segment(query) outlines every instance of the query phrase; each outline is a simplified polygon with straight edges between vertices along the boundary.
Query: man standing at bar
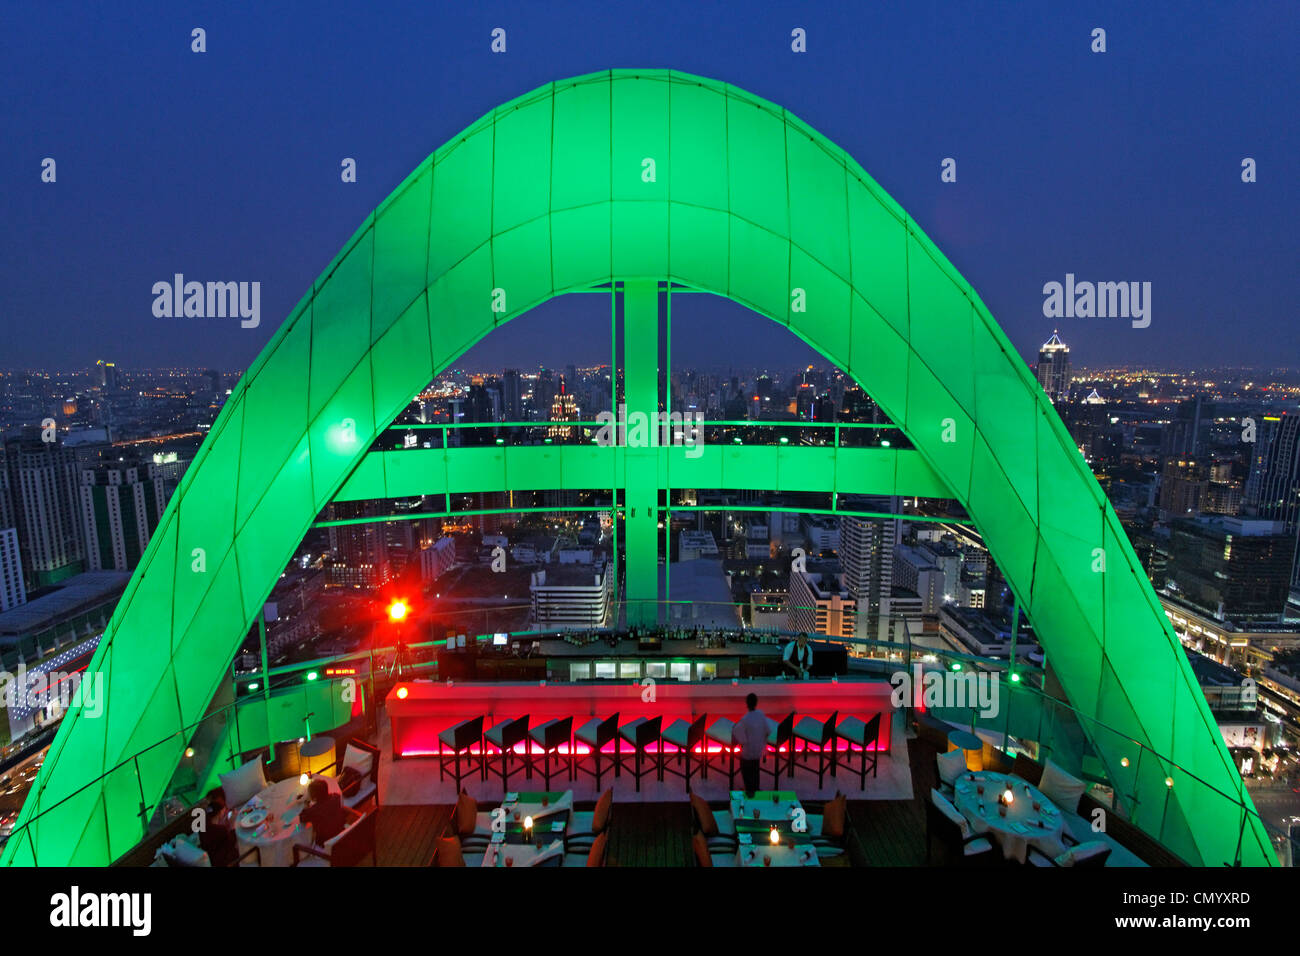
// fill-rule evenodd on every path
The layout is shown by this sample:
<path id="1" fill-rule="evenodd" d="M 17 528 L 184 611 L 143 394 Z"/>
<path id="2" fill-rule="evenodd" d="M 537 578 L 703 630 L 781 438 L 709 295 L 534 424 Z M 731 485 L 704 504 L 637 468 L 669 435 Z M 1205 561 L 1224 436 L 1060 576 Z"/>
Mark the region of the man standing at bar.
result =
<path id="1" fill-rule="evenodd" d="M 813 653 L 808 643 L 808 634 L 800 633 L 795 640 L 788 643 L 783 656 L 784 668 L 796 677 L 806 679 L 810 676 Z"/>
<path id="2" fill-rule="evenodd" d="M 761 761 L 766 749 L 769 734 L 768 719 L 764 713 L 757 708 L 757 695 L 751 692 L 746 697 L 747 712 L 734 726 L 732 732 L 733 743 L 740 745 L 740 768 L 745 792 L 750 798 L 758 790 Z"/>

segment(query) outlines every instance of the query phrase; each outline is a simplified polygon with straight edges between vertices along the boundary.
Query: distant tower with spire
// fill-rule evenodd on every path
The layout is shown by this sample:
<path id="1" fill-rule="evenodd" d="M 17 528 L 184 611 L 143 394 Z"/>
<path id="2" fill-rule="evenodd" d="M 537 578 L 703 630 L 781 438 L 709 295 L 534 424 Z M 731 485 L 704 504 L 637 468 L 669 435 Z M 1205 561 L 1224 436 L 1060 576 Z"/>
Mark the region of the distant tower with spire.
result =
<path id="1" fill-rule="evenodd" d="M 551 418 L 552 422 L 565 421 L 575 421 L 579 420 L 580 411 L 572 394 L 568 392 L 565 376 L 561 375 L 559 381 L 559 391 L 555 393 L 551 408 Z M 576 430 L 569 427 L 551 425 L 548 430 L 549 436 L 553 438 L 572 438 Z"/>
<path id="2" fill-rule="evenodd" d="M 1058 331 L 1054 330 L 1052 335 L 1040 348 L 1036 372 L 1038 380 L 1044 391 L 1054 403 L 1067 399 L 1070 385 L 1070 372 L 1069 347 L 1060 339 Z"/>

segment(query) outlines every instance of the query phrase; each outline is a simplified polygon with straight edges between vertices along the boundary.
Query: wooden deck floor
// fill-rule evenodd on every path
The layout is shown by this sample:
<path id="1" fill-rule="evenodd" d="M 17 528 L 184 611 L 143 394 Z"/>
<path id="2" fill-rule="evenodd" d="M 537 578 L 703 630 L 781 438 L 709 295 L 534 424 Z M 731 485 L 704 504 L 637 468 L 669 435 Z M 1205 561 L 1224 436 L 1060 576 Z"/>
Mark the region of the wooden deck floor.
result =
<path id="1" fill-rule="evenodd" d="M 684 801 L 680 803 L 623 804 L 615 808 L 607 859 L 607 866 L 640 867 L 684 867 L 694 864 L 690 842 L 690 805 Z"/>
<path id="2" fill-rule="evenodd" d="M 382 806 L 375 821 L 377 860 L 379 866 L 427 866 L 433 857 L 437 838 L 450 818 L 452 806 Z"/>
<path id="3" fill-rule="evenodd" d="M 859 851 L 855 854 L 854 865 L 880 867 L 925 866 L 925 817 L 923 807 L 914 800 L 892 800 L 888 801 L 851 801 L 848 806 Z"/>

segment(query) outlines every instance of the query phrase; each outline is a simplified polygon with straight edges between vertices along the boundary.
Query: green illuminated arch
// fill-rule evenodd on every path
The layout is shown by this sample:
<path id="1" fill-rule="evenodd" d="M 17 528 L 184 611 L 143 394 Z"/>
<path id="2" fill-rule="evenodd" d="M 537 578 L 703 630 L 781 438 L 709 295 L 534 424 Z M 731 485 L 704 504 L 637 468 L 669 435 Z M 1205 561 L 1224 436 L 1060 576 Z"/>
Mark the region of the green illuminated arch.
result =
<path id="1" fill-rule="evenodd" d="M 54 808 L 5 851 L 6 863 L 106 864 L 140 839 L 140 804 L 155 805 L 180 758 L 180 746 L 157 748 L 138 770 L 77 791 L 112 767 L 200 718 L 228 671 L 228 662 L 311 523 L 354 471 L 375 437 L 438 372 L 496 327 L 555 295 L 612 281 L 667 280 L 726 296 L 788 327 L 865 387 L 971 515 L 1024 607 L 1072 704 L 1250 805 L 1201 692 L 1118 520 L 1054 410 L 978 296 L 900 207 L 843 151 L 783 109 L 724 83 L 666 71 L 611 71 L 547 85 L 494 110 L 430 156 L 370 215 L 286 320 L 234 391 L 168 508 L 89 668 L 103 675 L 109 698 L 106 717 L 94 720 L 75 711 L 65 719 L 18 826 L 43 809 Z M 1116 786 L 1158 796 L 1137 812 L 1163 812 L 1165 833 L 1187 858 L 1214 864 L 1234 858 L 1242 815 L 1227 799 L 1210 800 L 1199 787 L 1164 789 L 1165 767 L 1122 765 L 1126 741 L 1092 741 Z M 1244 863 L 1271 862 L 1268 838 L 1252 814 L 1242 837 Z M 493 290 L 504 290 L 506 312 L 493 312 Z M 802 289 L 806 311 L 792 311 L 793 289 Z M 646 158 L 655 160 L 653 182 L 642 175 Z"/>

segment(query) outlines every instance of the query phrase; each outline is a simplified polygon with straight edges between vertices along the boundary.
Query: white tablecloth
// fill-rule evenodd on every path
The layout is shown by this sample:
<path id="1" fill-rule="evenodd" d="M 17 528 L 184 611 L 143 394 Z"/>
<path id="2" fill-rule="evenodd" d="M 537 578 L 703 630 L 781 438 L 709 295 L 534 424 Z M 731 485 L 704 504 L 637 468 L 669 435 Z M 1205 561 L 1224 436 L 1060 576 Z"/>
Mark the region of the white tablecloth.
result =
<path id="1" fill-rule="evenodd" d="M 235 811 L 233 817 L 241 855 L 252 847 L 259 847 L 262 866 L 291 866 L 293 862 L 293 845 L 311 845 L 313 834 L 298 821 L 298 816 L 306 805 L 307 787 L 301 784 L 298 775 L 270 785 L 258 794 L 267 812 L 266 820 L 262 826 L 250 828 L 239 825 L 241 807 Z M 332 794 L 342 794 L 336 778 L 322 777 Z"/>
<path id="2" fill-rule="evenodd" d="M 556 856 L 562 856 L 564 852 L 564 840 L 558 839 L 540 849 L 533 844 L 514 844 L 496 843 L 490 844 L 483 858 L 482 866 L 486 867 L 505 866 L 505 859 L 512 859 L 512 867 L 530 867 Z M 503 859 L 498 862 L 498 855 Z"/>
<path id="3" fill-rule="evenodd" d="M 956 781 L 954 804 L 970 823 L 973 831 L 993 837 L 1002 848 L 1005 858 L 1025 863 L 1030 846 L 1053 858 L 1067 849 L 1061 838 L 1064 822 L 1062 812 L 1038 790 L 1019 777 L 991 772 L 963 773 Z M 1004 816 L 999 811 L 999 798 L 1009 782 L 1013 789 L 1014 799 Z M 977 791 L 981 783 L 985 789 L 982 795 Z M 1033 808 L 1036 801 L 1040 809 Z"/>
<path id="4" fill-rule="evenodd" d="M 798 844 L 793 848 L 783 844 L 779 845 L 762 844 L 755 846 L 740 846 L 737 855 L 737 865 L 744 867 L 819 867 L 820 863 L 814 846 L 810 844 Z M 770 858 L 770 864 L 765 863 L 765 858 Z"/>

